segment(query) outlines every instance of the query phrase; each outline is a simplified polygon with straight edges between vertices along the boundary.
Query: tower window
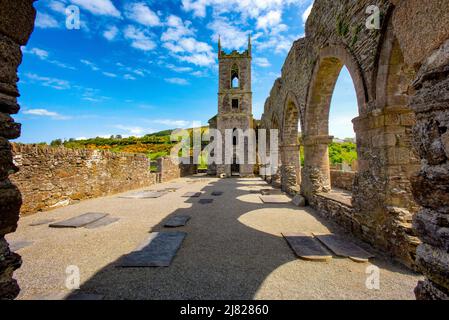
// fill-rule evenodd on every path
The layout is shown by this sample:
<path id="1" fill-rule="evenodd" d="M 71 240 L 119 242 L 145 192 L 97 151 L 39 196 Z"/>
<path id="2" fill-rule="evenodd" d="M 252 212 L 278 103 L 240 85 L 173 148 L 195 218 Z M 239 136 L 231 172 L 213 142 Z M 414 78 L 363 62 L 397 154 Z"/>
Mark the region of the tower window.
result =
<path id="1" fill-rule="evenodd" d="M 240 87 L 239 78 L 239 69 L 237 65 L 235 63 L 232 67 L 231 72 L 231 88 L 235 89 Z"/>
<path id="2" fill-rule="evenodd" d="M 232 99 L 232 109 L 238 109 L 239 107 L 239 100 L 237 99 Z"/>

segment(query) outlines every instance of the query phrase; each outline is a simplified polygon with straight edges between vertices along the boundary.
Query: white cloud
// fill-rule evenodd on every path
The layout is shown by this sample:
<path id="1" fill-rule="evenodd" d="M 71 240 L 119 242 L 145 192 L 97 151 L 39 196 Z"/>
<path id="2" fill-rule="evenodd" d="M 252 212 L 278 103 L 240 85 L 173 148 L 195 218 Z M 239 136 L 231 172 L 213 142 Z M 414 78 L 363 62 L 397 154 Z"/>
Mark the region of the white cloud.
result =
<path id="1" fill-rule="evenodd" d="M 189 83 L 186 79 L 178 78 L 166 78 L 165 81 L 172 84 L 181 85 L 188 85 Z"/>
<path id="2" fill-rule="evenodd" d="M 121 17 L 121 14 L 114 5 L 111 0 L 71 0 L 72 3 L 78 5 L 83 8 L 95 15 L 102 15 L 116 17 Z"/>
<path id="3" fill-rule="evenodd" d="M 36 74 L 32 73 L 27 73 L 26 76 L 27 78 L 40 84 L 44 86 L 50 87 L 55 89 L 58 90 L 66 90 L 71 88 L 71 86 L 69 82 L 68 81 L 50 77 L 40 76 Z"/>
<path id="4" fill-rule="evenodd" d="M 194 31 L 190 29 L 191 22 L 187 21 L 183 22 L 182 19 L 174 15 L 170 15 L 167 20 L 166 24 L 169 28 L 161 35 L 161 40 L 165 42 L 170 41 L 177 41 L 183 37 L 194 35 Z"/>
<path id="5" fill-rule="evenodd" d="M 282 13 L 278 10 L 271 10 L 273 11 L 269 11 L 266 15 L 262 16 L 260 16 L 257 20 L 257 28 L 260 29 L 265 29 L 273 27 L 280 24 L 280 23 L 282 19 Z"/>
<path id="6" fill-rule="evenodd" d="M 75 68 L 57 60 L 53 60 L 49 59 L 50 55 L 50 53 L 44 49 L 36 48 L 27 49 L 26 47 L 22 47 L 22 49 L 23 53 L 28 54 L 34 55 L 40 59 L 47 62 L 55 65 L 62 68 L 68 69 L 75 70 Z"/>
<path id="7" fill-rule="evenodd" d="M 65 14 L 65 9 L 66 11 L 67 3 L 66 4 L 65 0 L 61 1 L 55 0 L 53 0 L 49 2 L 47 4 L 50 9 L 61 14 Z"/>
<path id="8" fill-rule="evenodd" d="M 314 3 L 313 1 L 307 9 L 306 9 L 302 15 L 302 20 L 305 24 L 312 10 Z"/>
<path id="9" fill-rule="evenodd" d="M 194 70 L 190 67 L 182 67 L 176 66 L 172 64 L 168 64 L 166 67 L 171 70 L 179 73 L 190 72 Z"/>
<path id="10" fill-rule="evenodd" d="M 222 17 L 218 17 L 206 26 L 213 31 L 212 37 L 213 41 L 218 42 L 219 35 L 221 38 L 221 44 L 224 49 L 237 49 L 246 48 L 248 41 L 247 43 L 248 32 L 243 31 L 234 25 L 226 19 Z"/>
<path id="11" fill-rule="evenodd" d="M 35 24 L 36 27 L 39 28 L 45 29 L 50 28 L 59 28 L 59 24 L 57 20 L 52 16 L 48 14 L 39 12 L 37 12 L 37 14 Z"/>
<path id="12" fill-rule="evenodd" d="M 164 119 L 160 119 L 151 121 L 151 122 L 158 124 L 164 125 L 172 128 L 176 127 L 177 128 L 182 128 L 186 127 L 191 123 L 188 121 L 182 120 Z"/>
<path id="13" fill-rule="evenodd" d="M 125 80 L 135 80 L 137 79 L 133 76 L 129 74 L 125 74 L 124 77 Z"/>
<path id="14" fill-rule="evenodd" d="M 184 22 L 178 17 L 172 15 L 167 20 L 168 29 L 162 34 L 161 39 L 163 42 L 163 47 L 169 51 L 171 55 L 181 61 L 186 62 L 200 66 L 208 66 L 215 63 L 215 55 L 211 46 L 204 42 L 199 41 L 194 37 L 195 31 L 189 28 L 190 24 L 188 21 Z"/>
<path id="15" fill-rule="evenodd" d="M 258 66 L 263 67 L 270 67 L 271 65 L 267 58 L 262 57 L 258 57 L 254 59 L 254 63 Z"/>
<path id="16" fill-rule="evenodd" d="M 132 136 L 140 137 L 141 136 L 148 133 L 154 132 L 155 131 L 151 129 L 147 129 L 137 126 L 118 125 L 114 126 L 118 129 L 123 131 Z"/>
<path id="17" fill-rule="evenodd" d="M 110 26 L 103 32 L 103 36 L 108 40 L 110 41 L 114 40 L 117 36 L 119 32 L 119 29 L 115 26 Z"/>
<path id="18" fill-rule="evenodd" d="M 145 26 L 150 27 L 160 26 L 161 22 L 157 14 L 150 9 L 146 4 L 142 2 L 133 3 L 126 6 L 126 14 L 128 18 Z"/>
<path id="19" fill-rule="evenodd" d="M 135 26 L 129 25 L 125 30 L 124 34 L 126 39 L 131 40 L 131 46 L 137 49 L 144 51 L 150 51 L 157 47 L 156 43 L 151 39 L 151 38 L 147 31 L 136 28 Z"/>
<path id="20" fill-rule="evenodd" d="M 116 74 L 109 72 L 103 72 L 102 74 L 108 77 L 112 78 L 116 78 L 117 76 Z"/>
<path id="21" fill-rule="evenodd" d="M 51 118 L 55 120 L 67 120 L 71 118 L 67 116 L 64 116 L 56 112 L 49 111 L 45 109 L 30 109 L 23 111 L 23 114 L 42 117 L 47 117 Z"/>
<path id="22" fill-rule="evenodd" d="M 98 71 L 101 69 L 99 68 L 92 62 L 88 60 L 83 59 L 79 61 L 81 62 L 81 63 L 89 67 L 94 71 Z"/>
<path id="23" fill-rule="evenodd" d="M 281 10 L 292 4 L 302 4 L 305 0 L 182 0 L 182 7 L 184 11 L 193 12 L 193 15 L 197 17 L 205 17 L 209 6 L 214 14 L 229 13 L 229 12 L 240 13 L 243 17 L 256 18 L 263 14 L 272 10 Z"/>
<path id="24" fill-rule="evenodd" d="M 43 60 L 46 60 L 49 56 L 49 52 L 45 50 L 38 48 L 33 48 L 29 49 L 29 50 L 24 47 L 22 51 L 25 53 L 31 54 L 36 56 Z"/>

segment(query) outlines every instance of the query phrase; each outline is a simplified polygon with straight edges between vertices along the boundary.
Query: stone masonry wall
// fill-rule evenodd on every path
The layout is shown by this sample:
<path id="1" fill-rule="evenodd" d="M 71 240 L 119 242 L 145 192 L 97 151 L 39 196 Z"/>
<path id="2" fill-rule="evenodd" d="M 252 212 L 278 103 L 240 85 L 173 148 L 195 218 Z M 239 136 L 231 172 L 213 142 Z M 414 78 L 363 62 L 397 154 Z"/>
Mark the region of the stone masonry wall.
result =
<path id="1" fill-rule="evenodd" d="M 338 188 L 349 191 L 352 191 L 353 183 L 355 178 L 356 172 L 346 171 L 336 170 L 332 170 L 330 171 L 331 175 L 331 184 L 333 188 Z"/>
<path id="2" fill-rule="evenodd" d="M 14 270 L 20 267 L 21 263 L 20 256 L 10 251 L 9 246 L 4 236 L 16 230 L 22 200 L 18 188 L 12 184 L 8 176 L 17 171 L 17 167 L 13 164 L 11 146 L 8 140 L 18 138 L 22 127 L 9 115 L 18 113 L 20 107 L 16 101 L 19 94 L 17 86 L 17 69 L 22 60 L 21 46 L 26 45 L 34 26 L 36 12 L 33 6 L 33 0 L 0 0 L 0 299 L 13 299 L 19 294 L 19 288 L 16 281 L 12 278 Z"/>
<path id="3" fill-rule="evenodd" d="M 197 165 L 193 164 L 193 158 L 190 158 L 190 164 L 178 164 L 172 161 L 170 157 L 165 157 L 158 159 L 158 171 L 160 174 L 160 181 L 165 182 L 187 176 L 197 173 Z"/>
<path id="4" fill-rule="evenodd" d="M 145 155 L 137 154 L 115 153 L 104 151 L 80 149 L 74 150 L 61 147 L 56 148 L 44 146 L 13 144 L 14 163 L 19 168 L 19 172 L 11 176 L 12 182 L 20 189 L 23 199 L 21 214 L 33 213 L 67 205 L 75 201 L 118 193 L 149 186 L 157 182 L 158 174 L 150 172 L 150 161 Z"/>
<path id="5" fill-rule="evenodd" d="M 413 191 L 415 198 L 422 208 L 415 217 L 413 225 L 422 242 L 417 248 L 416 259 L 419 269 L 426 276 L 426 280 L 419 282 L 415 292 L 418 299 L 442 299 L 449 300 L 449 27 L 448 23 L 449 19 L 449 0 L 440 0 L 426 1 L 414 0 L 400 1 L 396 0 L 397 8 L 394 13 L 393 19 L 394 27 L 406 61 L 409 65 L 414 66 L 418 71 L 413 82 L 414 95 L 410 102 L 410 106 L 416 115 L 417 120 L 413 132 L 413 143 L 421 159 L 421 169 L 412 179 Z"/>

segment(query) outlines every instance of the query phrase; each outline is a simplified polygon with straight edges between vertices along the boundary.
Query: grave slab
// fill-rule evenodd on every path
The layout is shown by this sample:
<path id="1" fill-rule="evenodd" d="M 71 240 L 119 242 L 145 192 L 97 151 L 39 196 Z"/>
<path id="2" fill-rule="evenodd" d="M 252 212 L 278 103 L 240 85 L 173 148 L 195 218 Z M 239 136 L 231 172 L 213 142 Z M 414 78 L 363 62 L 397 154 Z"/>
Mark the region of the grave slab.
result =
<path id="1" fill-rule="evenodd" d="M 213 196 L 219 196 L 223 195 L 223 192 L 221 191 L 214 191 L 210 194 Z"/>
<path id="2" fill-rule="evenodd" d="M 29 226 L 39 226 L 51 223 L 55 221 L 55 219 L 44 219 L 40 220 L 37 220 L 31 223 Z"/>
<path id="3" fill-rule="evenodd" d="M 283 195 L 283 194 L 282 190 L 278 189 L 261 189 L 260 192 L 262 195 Z"/>
<path id="4" fill-rule="evenodd" d="M 168 219 L 165 224 L 164 226 L 169 228 L 173 228 L 185 226 L 187 223 L 191 218 L 190 216 L 186 215 L 178 215 L 180 216 L 175 216 Z"/>
<path id="5" fill-rule="evenodd" d="M 35 242 L 31 241 L 22 240 L 20 241 L 10 241 L 9 243 L 9 247 L 12 252 L 15 252 L 32 245 Z"/>
<path id="6" fill-rule="evenodd" d="M 120 218 L 109 217 L 105 217 L 105 218 L 98 220 L 92 223 L 87 225 L 85 228 L 90 229 L 95 229 L 110 225 L 120 220 Z"/>
<path id="7" fill-rule="evenodd" d="M 260 198 L 264 204 L 284 204 L 291 203 L 291 199 L 288 197 L 284 195 L 267 195 L 265 196 L 260 196 Z"/>
<path id="8" fill-rule="evenodd" d="M 332 259 L 332 255 L 321 245 L 319 241 L 310 236 L 300 233 L 282 233 L 283 237 L 284 237 L 291 248 L 299 258 L 310 261 L 327 261 Z"/>
<path id="9" fill-rule="evenodd" d="M 159 198 L 167 194 L 167 192 L 155 191 L 149 191 L 147 192 L 140 192 L 128 195 L 122 196 L 119 198 L 130 199 L 152 199 Z"/>
<path id="10" fill-rule="evenodd" d="M 70 219 L 55 223 L 49 225 L 49 227 L 54 228 L 78 228 L 86 226 L 103 218 L 107 216 L 108 216 L 108 214 L 102 213 L 88 213 L 84 214 Z"/>
<path id="11" fill-rule="evenodd" d="M 370 258 L 372 258 L 375 256 L 361 248 L 352 242 L 348 241 L 341 237 L 334 234 L 326 234 L 314 233 L 315 237 L 337 256 L 342 257 L 348 258 L 356 262 L 368 262 Z"/>
<path id="12" fill-rule="evenodd" d="M 198 203 L 201 204 L 209 204 L 213 203 L 214 200 L 212 199 L 200 199 Z"/>
<path id="13" fill-rule="evenodd" d="M 169 267 L 171 263 L 182 244 L 187 234 L 184 232 L 155 232 L 150 234 L 149 238 L 133 252 L 120 258 L 116 265 L 117 267 L 128 268 L 162 267 Z"/>
<path id="14" fill-rule="evenodd" d="M 197 198 L 201 196 L 203 194 L 200 192 L 189 192 L 185 193 L 182 197 L 191 198 Z"/>

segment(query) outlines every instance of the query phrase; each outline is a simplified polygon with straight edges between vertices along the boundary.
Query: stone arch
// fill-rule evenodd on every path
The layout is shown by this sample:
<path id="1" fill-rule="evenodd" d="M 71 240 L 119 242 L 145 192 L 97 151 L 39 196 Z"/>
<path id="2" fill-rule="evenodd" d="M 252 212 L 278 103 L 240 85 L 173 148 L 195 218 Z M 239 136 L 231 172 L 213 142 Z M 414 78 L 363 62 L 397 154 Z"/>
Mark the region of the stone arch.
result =
<path id="1" fill-rule="evenodd" d="M 283 122 L 281 136 L 282 134 L 282 143 L 280 147 L 282 163 L 281 172 L 282 189 L 290 194 L 295 194 L 299 193 L 299 188 L 301 181 L 300 148 L 298 136 L 300 119 L 301 119 L 299 105 L 296 97 L 293 92 L 289 91 L 286 96 L 283 109 Z"/>
<path id="2" fill-rule="evenodd" d="M 328 146 L 332 141 L 333 137 L 329 136 L 329 117 L 331 101 L 335 86 L 343 66 L 346 66 L 352 78 L 357 98 L 359 114 L 365 114 L 368 97 L 365 80 L 359 65 L 354 57 L 342 46 L 338 45 L 334 45 L 322 49 L 315 65 L 312 78 L 309 84 L 305 110 L 305 130 L 304 134 L 305 164 L 305 170 L 307 175 L 304 193 L 309 197 L 317 193 L 328 192 L 331 190 L 331 185 Z M 356 131 L 356 137 L 359 133 Z"/>
<path id="3" fill-rule="evenodd" d="M 307 102 L 305 110 L 305 134 L 317 136 L 328 135 L 328 124 L 330 105 L 333 92 L 339 75 L 343 66 L 346 66 L 352 78 L 357 98 L 359 114 L 366 114 L 366 107 L 368 99 L 368 93 L 365 80 L 359 65 L 354 57 L 349 53 L 347 49 L 340 45 L 333 45 L 322 49 L 315 65 L 312 78 L 310 81 L 306 100 Z"/>

